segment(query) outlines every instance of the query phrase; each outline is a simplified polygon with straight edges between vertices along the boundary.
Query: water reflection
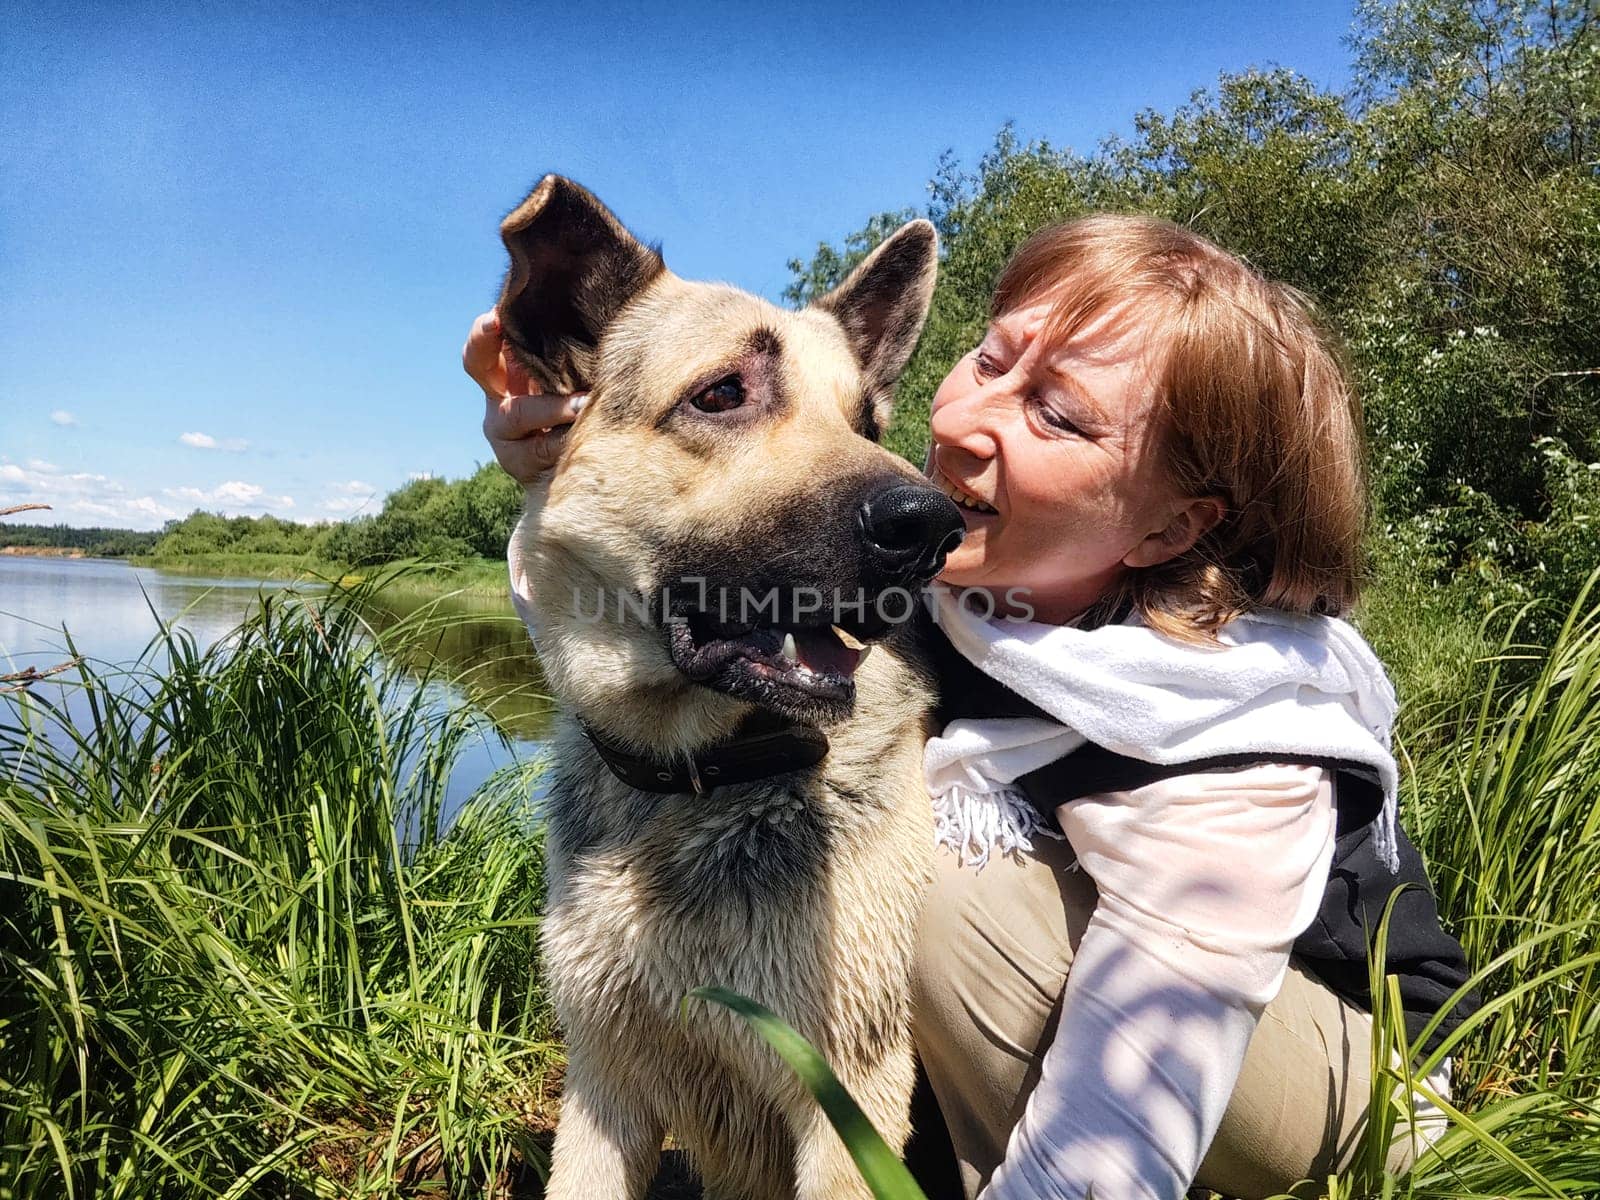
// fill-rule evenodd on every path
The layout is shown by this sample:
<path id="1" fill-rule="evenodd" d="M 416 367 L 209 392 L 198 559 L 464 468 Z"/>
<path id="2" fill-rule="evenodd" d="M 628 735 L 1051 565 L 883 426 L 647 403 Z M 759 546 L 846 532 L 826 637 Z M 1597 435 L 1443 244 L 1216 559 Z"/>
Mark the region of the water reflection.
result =
<path id="1" fill-rule="evenodd" d="M 188 631 L 203 645 L 212 644 L 241 622 L 252 609 L 261 588 L 273 590 L 285 585 L 248 580 L 173 576 L 112 560 L 15 557 L 0 557 L 0 659 L 16 670 L 32 665 L 40 669 L 69 656 L 67 632 L 80 653 L 103 664 L 122 665 L 137 659 L 157 632 L 157 618 Z"/>
<path id="2" fill-rule="evenodd" d="M 406 638 L 398 657 L 402 665 L 420 670 L 438 664 L 475 707 L 487 714 L 501 732 L 513 740 L 543 740 L 548 733 L 555 708 L 527 633 L 508 600 L 474 595 L 426 597 L 407 590 L 403 583 L 379 593 L 369 609 L 369 619 L 379 631 L 404 626 L 421 636 Z"/>

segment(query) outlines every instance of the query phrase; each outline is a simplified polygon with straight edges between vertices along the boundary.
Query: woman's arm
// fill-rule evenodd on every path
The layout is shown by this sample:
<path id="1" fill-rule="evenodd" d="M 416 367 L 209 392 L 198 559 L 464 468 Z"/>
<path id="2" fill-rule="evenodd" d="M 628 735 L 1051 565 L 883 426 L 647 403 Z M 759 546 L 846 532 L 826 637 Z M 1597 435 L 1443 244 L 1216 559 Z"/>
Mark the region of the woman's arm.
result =
<path id="1" fill-rule="evenodd" d="M 1057 810 L 1063 829 L 1098 890 L 1098 903 L 1069 971 L 1057 1034 L 1042 1060 L 1041 1076 L 983 1200 L 1049 1200 L 1093 1194 L 1099 1200 L 1176 1200 L 1186 1193 L 1219 1126 L 1260 1013 L 1281 987 L 1292 943 L 1314 918 L 1326 885 L 1335 832 L 1331 779 L 1320 768 L 1273 765 L 1171 778 L 1131 791 L 1084 797 Z"/>

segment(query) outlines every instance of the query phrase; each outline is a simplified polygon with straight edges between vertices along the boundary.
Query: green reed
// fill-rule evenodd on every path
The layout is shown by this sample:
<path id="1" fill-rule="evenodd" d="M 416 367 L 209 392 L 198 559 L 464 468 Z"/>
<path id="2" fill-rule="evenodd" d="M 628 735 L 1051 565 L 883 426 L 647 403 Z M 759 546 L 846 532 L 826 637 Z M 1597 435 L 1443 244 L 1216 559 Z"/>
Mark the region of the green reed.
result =
<path id="1" fill-rule="evenodd" d="M 138 664 L 116 668 L 85 664 L 61 678 L 0 697 L 0 1197 L 388 1196 L 433 1191 L 474 1194 L 505 1184 L 514 1165 L 542 1161 L 534 1138 L 556 1049 L 534 958 L 543 887 L 542 850 L 528 802 L 533 771 L 514 767 L 494 777 L 442 833 L 446 778 L 480 719 L 437 700 L 434 679 L 392 667 L 419 633 L 403 621 L 379 632 L 363 618 L 371 590 L 317 597 L 265 596 L 259 613 L 216 647 L 201 648 L 182 630 L 165 627 Z"/>
<path id="2" fill-rule="evenodd" d="M 1600 1196 L 1600 605 L 1592 578 L 1547 648 L 1519 642 L 1530 610 L 1498 614 L 1488 626 L 1501 628 L 1498 654 L 1464 666 L 1459 696 L 1416 724 L 1415 743 L 1426 747 L 1411 766 L 1402 810 L 1426 860 L 1441 908 L 1478 972 L 1486 1006 L 1432 1057 L 1453 1059 L 1453 1105 L 1461 1117 L 1438 1146 L 1397 1188 L 1400 1195 L 1419 1196 Z M 1382 1181 L 1370 1173 L 1352 1183 L 1381 1191 Z M 1405 1094 L 1390 1075 L 1391 1098 Z"/>

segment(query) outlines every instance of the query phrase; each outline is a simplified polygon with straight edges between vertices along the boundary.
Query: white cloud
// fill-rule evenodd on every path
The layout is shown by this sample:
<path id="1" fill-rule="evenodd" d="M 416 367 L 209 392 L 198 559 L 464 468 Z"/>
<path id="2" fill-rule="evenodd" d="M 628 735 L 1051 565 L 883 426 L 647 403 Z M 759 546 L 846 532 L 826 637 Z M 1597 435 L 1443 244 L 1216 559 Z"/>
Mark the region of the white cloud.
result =
<path id="1" fill-rule="evenodd" d="M 321 503 L 320 510 L 332 516 L 345 517 L 373 507 L 378 495 L 378 488 L 359 479 L 339 482 L 331 482 L 325 487 L 329 494 Z"/>
<path id="2" fill-rule="evenodd" d="M 197 506 L 216 509 L 232 516 L 247 512 L 254 514 L 295 507 L 295 500 L 287 495 L 269 495 L 261 485 L 233 479 L 208 490 L 190 486 L 163 489 L 163 494 L 170 498 Z"/>
<path id="3" fill-rule="evenodd" d="M 258 485 L 236 480 L 223 483 L 214 490 L 215 498 L 224 503 L 243 505 L 252 504 L 263 495 L 265 489 Z"/>
<path id="4" fill-rule="evenodd" d="M 0 455 L 0 508 L 25 503 L 50 504 L 52 511 L 20 515 L 9 519 L 78 525 L 101 525 L 151 529 L 198 508 L 234 515 L 260 515 L 269 512 L 284 516 L 297 505 L 292 496 L 271 494 L 264 486 L 241 480 L 229 480 L 209 489 L 187 486 L 163 488 L 158 495 L 138 493 L 116 478 L 93 472 L 68 472 L 42 459 L 32 458 L 24 465 Z"/>
<path id="5" fill-rule="evenodd" d="M 151 526 L 162 524 L 183 514 L 149 496 L 132 497 L 114 504 L 95 505 L 95 510 L 105 517 L 108 522 L 114 522 L 119 525 L 134 524 L 147 524 Z"/>
<path id="6" fill-rule="evenodd" d="M 245 439 L 236 438 L 218 439 L 211 435 L 200 431 L 181 432 L 177 440 L 182 444 L 192 448 L 208 450 L 223 450 L 236 453 L 246 450 L 249 444 Z"/>
<path id="7" fill-rule="evenodd" d="M 76 426 L 80 423 L 75 415 L 65 410 L 58 409 L 50 412 L 50 420 L 57 425 L 65 427 Z"/>
<path id="8" fill-rule="evenodd" d="M 30 459 L 26 467 L 0 459 L 0 508 L 22 503 L 50 504 L 52 511 L 26 514 L 14 519 L 81 525 L 110 525 L 151 529 L 182 513 L 149 495 L 133 495 L 122 483 L 104 475 L 90 472 L 66 473 L 44 460 Z"/>

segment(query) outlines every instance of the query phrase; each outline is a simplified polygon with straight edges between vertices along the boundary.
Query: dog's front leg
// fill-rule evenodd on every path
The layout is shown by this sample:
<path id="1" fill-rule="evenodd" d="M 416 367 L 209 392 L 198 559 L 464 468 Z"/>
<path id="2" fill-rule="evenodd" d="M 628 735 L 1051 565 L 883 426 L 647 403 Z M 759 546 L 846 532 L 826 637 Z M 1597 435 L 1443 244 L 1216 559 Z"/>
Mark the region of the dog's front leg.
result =
<path id="1" fill-rule="evenodd" d="M 871 1200 L 872 1193 L 861 1177 L 842 1140 L 819 1108 L 813 1103 L 810 1112 L 795 1123 L 795 1200 Z"/>
<path id="2" fill-rule="evenodd" d="M 640 1096 L 622 1096 L 618 1089 L 572 1062 L 565 1084 L 561 1112 L 552 1153 L 552 1169 L 546 1192 L 547 1200 L 641 1200 L 658 1167 L 664 1132 L 662 1122 L 642 1106 Z"/>
<path id="3" fill-rule="evenodd" d="M 844 1143 L 814 1100 L 807 1093 L 804 1104 L 790 1114 L 796 1144 L 795 1167 L 797 1200 L 870 1200 L 872 1193 L 863 1181 Z M 914 1058 L 909 1044 L 892 1049 L 874 1066 L 838 1070 L 839 1078 L 891 1149 L 899 1155 L 910 1134 L 909 1102 L 915 1073 Z"/>

